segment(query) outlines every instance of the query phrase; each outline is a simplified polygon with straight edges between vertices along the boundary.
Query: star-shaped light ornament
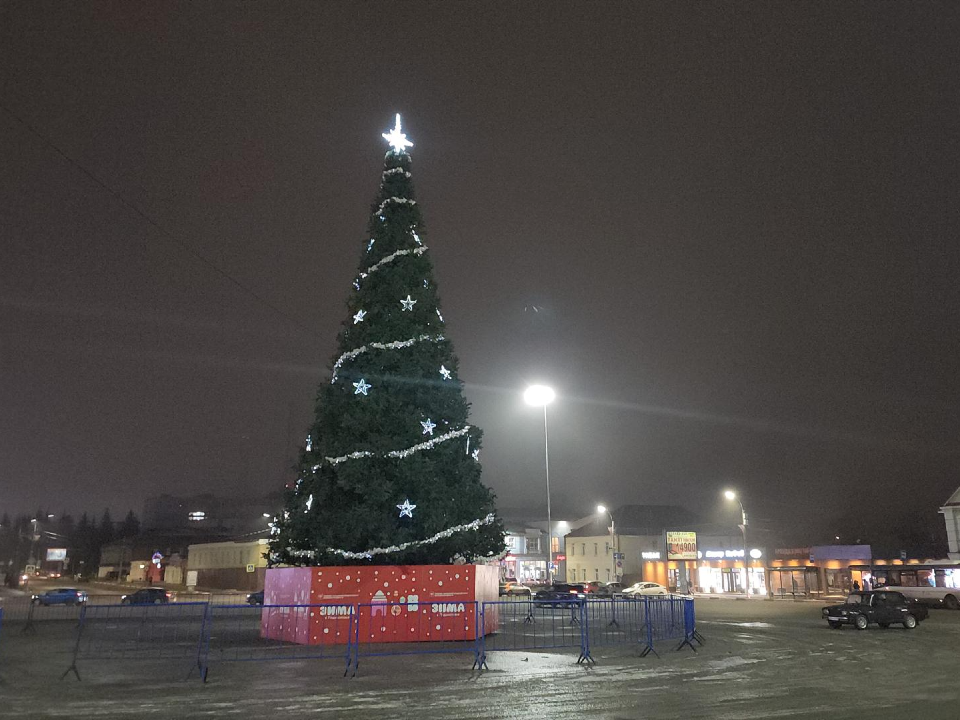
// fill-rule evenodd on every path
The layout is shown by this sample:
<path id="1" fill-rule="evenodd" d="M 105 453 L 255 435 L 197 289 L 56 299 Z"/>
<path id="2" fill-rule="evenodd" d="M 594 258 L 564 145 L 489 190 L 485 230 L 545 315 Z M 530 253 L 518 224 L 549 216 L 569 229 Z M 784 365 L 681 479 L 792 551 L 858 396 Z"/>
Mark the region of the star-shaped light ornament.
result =
<path id="1" fill-rule="evenodd" d="M 413 146 L 413 143 L 407 139 L 406 135 L 401 130 L 401 117 L 399 113 L 396 116 L 395 125 L 393 129 L 387 133 L 383 133 L 382 136 L 391 146 L 396 153 L 400 154 L 405 152 L 405 148 Z"/>
<path id="2" fill-rule="evenodd" d="M 400 302 L 402 306 L 402 311 L 412 311 L 414 306 L 417 301 L 412 299 L 409 294 L 405 299 L 401 299 Z"/>
<path id="3" fill-rule="evenodd" d="M 451 379 L 451 371 L 447 369 L 442 364 L 439 372 L 444 380 L 448 380 Z"/>
<path id="4" fill-rule="evenodd" d="M 314 497 L 311 493 L 305 503 L 306 507 L 305 513 L 310 511 L 312 507 L 314 501 Z"/>
<path id="5" fill-rule="evenodd" d="M 413 510 L 417 507 L 415 504 L 411 504 L 408 498 L 403 503 L 395 506 L 400 510 L 399 517 L 401 518 L 406 517 L 413 518 Z"/>
<path id="6" fill-rule="evenodd" d="M 360 309 L 353 317 L 354 324 L 357 324 L 363 321 L 367 313 L 364 309 Z"/>
<path id="7" fill-rule="evenodd" d="M 472 452 L 472 456 L 475 461 L 479 462 L 479 456 L 480 450 L 476 449 Z"/>
<path id="8" fill-rule="evenodd" d="M 358 382 L 352 383 L 355 388 L 355 395 L 361 394 L 365 396 L 368 394 L 368 390 L 373 386 L 366 383 L 362 377 Z"/>
<path id="9" fill-rule="evenodd" d="M 432 422 L 432 420 L 428 418 L 426 421 L 421 421 L 420 423 L 422 426 L 424 435 L 433 435 L 433 432 L 436 427 L 436 424 Z"/>

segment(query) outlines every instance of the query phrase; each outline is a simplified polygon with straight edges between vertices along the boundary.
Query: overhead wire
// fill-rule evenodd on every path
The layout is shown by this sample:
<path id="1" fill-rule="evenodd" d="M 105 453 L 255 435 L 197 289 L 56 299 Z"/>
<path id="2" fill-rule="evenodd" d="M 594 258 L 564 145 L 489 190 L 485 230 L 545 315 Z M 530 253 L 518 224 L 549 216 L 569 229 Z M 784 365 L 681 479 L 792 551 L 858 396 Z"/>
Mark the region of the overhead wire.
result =
<path id="1" fill-rule="evenodd" d="M 300 330 L 306 333 L 311 332 L 296 320 L 274 304 L 243 283 L 198 251 L 166 229 L 155 220 L 112 188 L 109 184 L 68 154 L 49 138 L 13 111 L 4 103 L 0 101 L 0 109 L 63 159 L 124 207 L 152 227 L 163 237 L 193 257 L 212 271 L 285 319 Z"/>

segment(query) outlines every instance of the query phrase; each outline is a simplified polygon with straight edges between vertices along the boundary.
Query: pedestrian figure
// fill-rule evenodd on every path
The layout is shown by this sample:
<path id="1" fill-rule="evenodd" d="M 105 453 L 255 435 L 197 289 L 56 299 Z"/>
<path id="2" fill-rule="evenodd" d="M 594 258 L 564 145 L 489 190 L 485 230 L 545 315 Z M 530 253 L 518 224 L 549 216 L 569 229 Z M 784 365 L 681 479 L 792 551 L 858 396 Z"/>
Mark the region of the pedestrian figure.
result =
<path id="1" fill-rule="evenodd" d="M 860 590 L 860 586 L 858 582 L 859 581 L 854 580 L 853 583 L 853 592 L 859 592 Z"/>

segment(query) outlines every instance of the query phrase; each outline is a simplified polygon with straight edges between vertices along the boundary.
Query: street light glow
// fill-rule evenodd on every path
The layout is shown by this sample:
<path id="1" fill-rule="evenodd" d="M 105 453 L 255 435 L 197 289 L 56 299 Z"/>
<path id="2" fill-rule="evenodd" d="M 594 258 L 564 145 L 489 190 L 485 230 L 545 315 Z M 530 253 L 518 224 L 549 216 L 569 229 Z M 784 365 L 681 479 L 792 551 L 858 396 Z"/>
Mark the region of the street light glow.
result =
<path id="1" fill-rule="evenodd" d="M 604 514 L 607 512 L 607 508 L 604 505 L 600 504 L 596 507 L 598 514 Z"/>
<path id="2" fill-rule="evenodd" d="M 553 389 L 544 385 L 532 385 L 524 391 L 523 397 L 525 402 L 530 406 L 541 407 L 548 405 L 555 399 L 556 395 Z"/>
<path id="3" fill-rule="evenodd" d="M 728 500 L 733 500 L 737 499 L 737 497 L 736 493 L 732 490 L 728 490 L 730 489 L 724 491 L 724 497 Z"/>

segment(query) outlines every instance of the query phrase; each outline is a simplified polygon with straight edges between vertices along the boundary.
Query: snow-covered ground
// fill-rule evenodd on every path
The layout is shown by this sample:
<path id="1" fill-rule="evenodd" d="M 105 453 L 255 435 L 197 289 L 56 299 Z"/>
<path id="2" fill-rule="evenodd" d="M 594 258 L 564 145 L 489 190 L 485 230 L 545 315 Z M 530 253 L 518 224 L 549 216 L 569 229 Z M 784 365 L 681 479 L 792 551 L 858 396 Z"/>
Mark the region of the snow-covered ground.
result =
<path id="1" fill-rule="evenodd" d="M 83 680 L 57 679 L 69 663 L 70 622 L 41 623 L 36 635 L 20 635 L 17 625 L 5 626 L 0 636 L 0 717 L 33 718 L 261 718 L 284 717 L 463 719 L 499 718 L 550 719 L 700 718 L 741 720 L 765 718 L 960 718 L 960 686 L 957 682 L 960 612 L 936 611 L 917 629 L 829 630 L 816 603 L 698 600 L 698 628 L 707 642 L 696 654 L 688 650 L 674 652 L 667 642 L 657 648 L 662 656 L 639 659 L 634 649 L 596 648 L 596 666 L 576 666 L 576 652 L 491 652 L 488 672 L 473 672 L 467 655 L 366 658 L 356 678 L 343 679 L 343 664 L 339 660 L 213 664 L 207 685 L 185 677 L 190 665 L 180 661 L 82 663 Z"/>

